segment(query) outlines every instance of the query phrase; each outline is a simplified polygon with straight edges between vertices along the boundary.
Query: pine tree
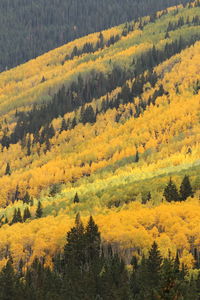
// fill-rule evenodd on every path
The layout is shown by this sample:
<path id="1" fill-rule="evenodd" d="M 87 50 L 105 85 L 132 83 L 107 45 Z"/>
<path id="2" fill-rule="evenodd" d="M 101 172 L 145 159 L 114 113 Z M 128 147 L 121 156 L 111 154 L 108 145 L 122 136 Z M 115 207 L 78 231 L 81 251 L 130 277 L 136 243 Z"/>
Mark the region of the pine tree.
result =
<path id="1" fill-rule="evenodd" d="M 29 207 L 25 208 L 23 218 L 24 223 L 26 220 L 31 218 L 31 214 L 29 208 L 27 208 Z"/>
<path id="2" fill-rule="evenodd" d="M 76 193 L 73 201 L 75 203 L 80 203 L 80 199 L 79 198 L 78 193 Z"/>
<path id="3" fill-rule="evenodd" d="M 41 202 L 39 200 L 36 212 L 36 218 L 41 218 L 43 214 L 43 211 Z"/>
<path id="4" fill-rule="evenodd" d="M 165 187 L 163 195 L 165 197 L 166 201 L 170 202 L 173 201 L 179 201 L 180 197 L 179 199 L 179 194 L 176 186 L 170 177 L 170 180 L 167 186 Z"/>
<path id="5" fill-rule="evenodd" d="M 27 156 L 30 156 L 31 154 L 31 139 L 29 134 L 27 145 Z"/>
<path id="6" fill-rule="evenodd" d="M 96 261 L 97 262 L 100 256 L 100 250 L 101 240 L 100 233 L 98 229 L 98 227 L 95 223 L 92 217 L 92 215 L 89 219 L 88 223 L 85 230 L 85 234 L 87 249 L 87 258 L 88 262 L 92 262 Z"/>
<path id="7" fill-rule="evenodd" d="M 60 127 L 60 132 L 67 130 L 68 130 L 68 126 L 64 118 L 62 120 L 61 129 Z"/>
<path id="8" fill-rule="evenodd" d="M 28 190 L 23 198 L 23 203 L 29 204 L 30 202 L 30 196 L 28 192 Z"/>
<path id="9" fill-rule="evenodd" d="M 18 186 L 17 184 L 14 197 L 14 201 L 18 201 L 20 198 L 19 184 Z"/>
<path id="10" fill-rule="evenodd" d="M 21 222 L 23 222 L 21 214 L 21 212 L 20 208 L 18 208 L 17 213 L 17 222 L 23 223 Z"/>
<path id="11" fill-rule="evenodd" d="M 12 263 L 11 259 L 9 259 L 5 267 L 4 266 L 0 274 L 0 298 L 3 300 L 9 300 L 16 299 L 17 277 L 16 279 L 16 277 Z"/>
<path id="12" fill-rule="evenodd" d="M 180 189 L 180 199 L 183 201 L 185 201 L 188 197 L 193 196 L 193 192 L 191 184 L 188 176 L 185 176 L 181 184 Z"/>
<path id="13" fill-rule="evenodd" d="M 160 277 L 161 270 L 162 258 L 158 249 L 158 245 L 154 242 L 150 251 L 149 252 L 149 256 L 147 260 L 147 265 L 148 283 L 150 289 L 153 289 L 159 285 Z"/>
<path id="14" fill-rule="evenodd" d="M 149 192 L 143 192 L 142 195 L 142 204 L 146 204 L 147 202 L 151 200 L 151 193 Z"/>
<path id="15" fill-rule="evenodd" d="M 52 197 L 56 196 L 57 193 L 58 195 L 61 191 L 61 184 L 57 183 L 53 184 L 50 188 L 49 196 L 50 195 Z"/>
<path id="16" fill-rule="evenodd" d="M 76 216 L 75 222 L 75 226 L 67 233 L 67 239 L 66 237 L 67 242 L 64 248 L 64 260 L 65 264 L 68 264 L 68 268 L 71 270 L 72 268 L 75 271 L 76 268 L 81 269 L 83 269 L 86 261 L 86 257 L 85 249 L 86 251 L 85 244 L 85 234 L 84 236 L 85 230 L 83 224 L 80 217 L 80 216 L 79 212 Z"/>
<path id="17" fill-rule="evenodd" d="M 169 32 L 167 31 L 165 35 L 165 39 L 166 39 L 170 38 Z"/>
<path id="18" fill-rule="evenodd" d="M 8 162 L 6 167 L 5 174 L 6 175 L 10 176 L 11 174 L 11 170 L 9 162 Z"/>
<path id="19" fill-rule="evenodd" d="M 17 209 L 15 208 L 13 216 L 11 223 L 11 225 L 17 223 L 18 222 L 17 213 Z"/>
<path id="20" fill-rule="evenodd" d="M 169 258 L 165 258 L 162 265 L 161 276 L 160 292 L 159 293 L 161 297 L 161 299 L 171 300 L 172 299 L 176 299 L 176 296 L 179 294 L 178 287 L 181 284 L 177 281 L 176 274 L 174 271 L 174 263 L 173 259 L 169 256 Z"/>
<path id="21" fill-rule="evenodd" d="M 34 201 L 33 197 L 30 197 L 30 206 L 33 206 L 34 205 Z"/>
<path id="22" fill-rule="evenodd" d="M 139 161 L 139 153 L 137 149 L 135 157 L 135 163 L 138 163 Z"/>

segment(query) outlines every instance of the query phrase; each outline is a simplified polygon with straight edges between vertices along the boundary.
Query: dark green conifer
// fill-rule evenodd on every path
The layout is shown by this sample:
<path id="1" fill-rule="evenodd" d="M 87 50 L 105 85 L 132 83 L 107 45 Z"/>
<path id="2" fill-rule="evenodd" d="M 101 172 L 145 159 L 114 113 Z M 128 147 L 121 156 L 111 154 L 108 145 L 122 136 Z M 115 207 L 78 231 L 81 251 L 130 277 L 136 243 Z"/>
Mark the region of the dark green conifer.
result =
<path id="1" fill-rule="evenodd" d="M 180 199 L 183 201 L 185 201 L 188 197 L 193 196 L 193 192 L 191 184 L 188 176 L 186 175 L 183 180 L 180 187 Z"/>
<path id="2" fill-rule="evenodd" d="M 85 230 L 85 234 L 87 249 L 87 258 L 88 262 L 92 262 L 96 261 L 97 262 L 100 256 L 100 251 L 101 239 L 97 224 L 96 225 L 91 215 Z"/>
<path id="3" fill-rule="evenodd" d="M 64 118 L 63 117 L 61 125 L 60 132 L 64 131 L 68 129 L 68 126 Z"/>
<path id="4" fill-rule="evenodd" d="M 61 184 L 60 183 L 57 183 L 53 184 L 50 188 L 50 192 L 49 193 L 51 197 L 53 197 L 60 193 L 61 191 Z"/>
<path id="5" fill-rule="evenodd" d="M 163 195 L 165 197 L 166 201 L 170 202 L 175 201 L 179 201 L 180 197 L 179 199 L 179 194 L 176 186 L 170 177 L 170 180 L 167 186 L 165 187 Z"/>
<path id="6" fill-rule="evenodd" d="M 14 201 L 18 201 L 20 198 L 19 184 L 18 186 L 17 184 L 14 197 Z"/>
<path id="7" fill-rule="evenodd" d="M 17 222 L 23 223 L 21 222 L 23 222 L 20 208 L 18 208 L 17 213 Z"/>
<path id="8" fill-rule="evenodd" d="M 149 256 L 147 260 L 147 267 L 148 281 L 149 287 L 153 289 L 154 288 L 158 286 L 160 281 L 161 266 L 162 262 L 162 258 L 159 251 L 158 246 L 156 242 L 154 242 L 150 251 L 149 252 Z"/>
<path id="9" fill-rule="evenodd" d="M 67 242 L 64 248 L 64 258 L 65 264 L 68 264 L 69 270 L 78 268 L 80 273 L 80 269 L 84 268 L 85 262 L 86 262 L 85 243 L 85 238 L 84 234 L 85 230 L 82 222 L 80 216 L 79 212 L 76 216 L 75 225 L 67 234 Z"/>
<path id="10" fill-rule="evenodd" d="M 5 175 L 6 175 L 10 176 L 11 174 L 11 168 L 9 162 L 8 162 L 6 166 Z"/>
<path id="11" fill-rule="evenodd" d="M 12 220 L 11 223 L 11 225 L 14 224 L 18 222 L 17 214 L 17 210 L 15 207 Z"/>
<path id="12" fill-rule="evenodd" d="M 39 200 L 36 212 L 36 218 L 41 218 L 43 214 L 43 211 L 41 202 Z"/>
<path id="13" fill-rule="evenodd" d="M 75 203 L 80 203 L 80 199 L 79 198 L 78 193 L 76 193 L 73 201 Z"/>
<path id="14" fill-rule="evenodd" d="M 11 259 L 9 259 L 5 266 L 2 270 L 0 274 L 0 298 L 3 300 L 12 300 L 16 299 L 17 293 L 17 280 L 12 263 Z"/>
<path id="15" fill-rule="evenodd" d="M 27 156 L 30 156 L 31 154 L 31 140 L 30 135 L 29 135 L 27 143 Z"/>
<path id="16" fill-rule="evenodd" d="M 139 161 L 139 153 L 137 149 L 135 157 L 135 163 L 138 163 Z"/>
<path id="17" fill-rule="evenodd" d="M 23 218 L 24 223 L 26 220 L 31 218 L 31 214 L 29 208 L 27 208 L 29 207 L 25 208 Z"/>
<path id="18" fill-rule="evenodd" d="M 169 32 L 167 31 L 165 35 L 165 39 L 166 39 L 170 38 Z"/>
<path id="19" fill-rule="evenodd" d="M 26 193 L 24 197 L 23 198 L 23 203 L 29 204 L 30 202 L 30 196 L 27 190 Z"/>

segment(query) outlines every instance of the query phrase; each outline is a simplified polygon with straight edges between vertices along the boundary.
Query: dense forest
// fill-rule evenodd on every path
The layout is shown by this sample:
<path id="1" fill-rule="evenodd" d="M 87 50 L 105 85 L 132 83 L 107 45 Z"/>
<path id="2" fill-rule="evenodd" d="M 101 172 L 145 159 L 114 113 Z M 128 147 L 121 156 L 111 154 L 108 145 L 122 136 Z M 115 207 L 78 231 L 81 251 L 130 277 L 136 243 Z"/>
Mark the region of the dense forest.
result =
<path id="1" fill-rule="evenodd" d="M 150 15 L 164 8 L 182 3 L 186 3 L 186 0 L 141 0 L 143 1 L 129 0 L 124 1 L 118 0 L 88 0 L 84 1 L 80 0 L 61 0 L 57 1 L 53 0 L 30 0 L 26 1 L 22 0 L 1 0 L 0 5 L 0 71 L 16 66 L 26 61 L 74 39 L 87 34 L 105 29 L 146 15 Z"/>
<path id="2" fill-rule="evenodd" d="M 173 259 L 169 250 L 168 257 L 163 258 L 156 242 L 153 243 L 147 256 L 143 255 L 141 261 L 135 256 L 133 256 L 128 270 L 123 260 L 118 253 L 113 251 L 112 246 L 108 244 L 102 243 L 100 232 L 92 217 L 90 219 L 84 227 L 79 214 L 76 217 L 75 225 L 67 234 L 66 243 L 62 252 L 55 254 L 52 268 L 46 267 L 45 257 L 35 258 L 31 265 L 27 267 L 25 262 L 21 259 L 19 263 L 17 271 L 13 269 L 12 257 L 10 257 L 0 273 L 0 296 L 2 300 L 6 299 L 49 300 L 57 299 L 61 300 L 68 299 L 73 300 L 78 299 L 93 300 L 91 299 L 118 300 L 142 300 L 146 299 L 151 300 L 161 299 L 166 300 L 198 300 L 200 291 L 200 276 L 193 278 L 188 276 L 189 274 L 187 267 L 180 263 L 178 251 Z"/>
<path id="3" fill-rule="evenodd" d="M 200 300 L 200 288 L 200 129 L 199 125 L 200 107 L 199 97 L 200 93 L 200 0 L 193 1 L 164 9 L 166 5 L 177 4 L 177 1 L 141 1 L 132 9 L 135 2 L 112 1 L 113 6 L 104 1 L 104 23 L 96 22 L 101 27 L 95 28 L 91 20 L 97 18 L 98 9 L 91 9 L 96 2 L 81 4 L 83 19 L 76 8 L 76 1 L 72 1 L 68 13 L 82 25 L 72 24 L 77 34 L 58 39 L 54 35 L 54 23 L 64 22 L 66 2 L 56 1 L 46 9 L 35 0 L 29 8 L 29 1 L 14 2 L 1 0 L 2 9 L 9 11 L 14 7 L 13 16 L 18 13 L 21 3 L 20 17 L 30 28 L 37 27 L 36 36 L 39 45 L 51 48 L 55 37 L 57 44 L 70 40 L 67 44 L 46 53 L 28 62 L 0 74 L 0 292 L 0 300 L 16 299 L 39 300 L 71 299 L 100 300 Z M 41 49 L 33 39 L 35 50 L 28 42 L 21 53 L 21 62 L 48 49 Z M 73 40 L 80 35 L 110 26 L 120 21 L 126 23 Z M 83 10 L 89 7 L 94 13 L 90 15 Z M 45 34 L 46 44 L 39 33 L 41 29 Z M 53 17 L 59 12 L 59 22 Z M 44 24 L 39 24 L 44 13 Z M 108 15 L 116 10 L 111 19 Z M 21 51 L 17 46 L 11 50 Z M 48 47 L 48 39 L 53 41 Z M 43 25 L 49 27 L 46 32 Z"/>

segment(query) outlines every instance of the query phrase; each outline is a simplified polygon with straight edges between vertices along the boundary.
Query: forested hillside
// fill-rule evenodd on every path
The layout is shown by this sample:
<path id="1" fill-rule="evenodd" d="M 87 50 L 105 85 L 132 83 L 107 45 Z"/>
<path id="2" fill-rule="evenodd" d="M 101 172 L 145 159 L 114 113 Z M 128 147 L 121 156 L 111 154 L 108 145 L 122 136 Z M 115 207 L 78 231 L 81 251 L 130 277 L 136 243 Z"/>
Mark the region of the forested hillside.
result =
<path id="1" fill-rule="evenodd" d="M 185 5 L 174 6 L 109 29 L 80 38 L 13 69 L 0 73 L 0 236 L 0 264 L 3 269 L 0 273 L 0 280 L 5 283 L 5 278 L 10 278 L 11 285 L 10 292 L 15 299 L 72 299 L 164 299 L 196 300 L 199 296 L 200 242 L 199 220 L 200 216 L 200 145 L 200 58 L 200 1 L 196 0 Z M 0 284 L 0 295 L 5 295 L 6 287 Z M 106 287 L 103 294 L 101 286 Z M 38 291 L 32 295 L 32 290 Z"/>
<path id="2" fill-rule="evenodd" d="M 96 32 L 137 18 L 143 16 L 152 14 L 159 10 L 163 9 L 169 6 L 188 2 L 185 0 L 125 0 L 127 1 L 115 0 L 60 0 L 57 1 L 53 0 L 0 0 L 0 71 L 16 66 L 26 61 L 74 39 L 92 32 Z"/>

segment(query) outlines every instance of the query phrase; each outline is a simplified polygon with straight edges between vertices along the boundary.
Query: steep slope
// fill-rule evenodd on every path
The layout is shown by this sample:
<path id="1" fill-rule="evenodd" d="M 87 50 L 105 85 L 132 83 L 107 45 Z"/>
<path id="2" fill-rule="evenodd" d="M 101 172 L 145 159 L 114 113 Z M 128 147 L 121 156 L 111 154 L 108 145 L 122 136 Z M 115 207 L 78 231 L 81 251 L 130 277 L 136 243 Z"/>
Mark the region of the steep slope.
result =
<path id="1" fill-rule="evenodd" d="M 110 1 L 96 0 L 88 0 L 84 1 L 78 0 L 61 0 L 57 1 L 53 0 L 17 0 L 13 1 L 1 0 L 0 5 L 0 71 L 13 67 L 33 58 L 52 49 L 81 36 L 97 31 L 112 27 L 139 17 L 152 14 L 161 9 L 174 5 L 188 2 L 185 0 L 148 0 L 136 1 L 128 0 L 123 2 L 119 0 Z"/>
<path id="2" fill-rule="evenodd" d="M 72 224 L 71 218 L 79 211 L 84 215 L 94 214 L 106 240 L 116 244 L 119 240 L 127 248 L 136 245 L 141 250 L 147 251 L 152 243 L 153 239 L 157 239 L 164 255 L 167 246 L 174 254 L 178 248 L 184 260 L 191 267 L 193 260 L 190 250 L 198 249 L 199 232 L 195 231 L 195 239 L 193 233 L 198 217 L 200 181 L 199 172 L 199 142 L 200 132 L 199 121 L 200 105 L 199 101 L 200 79 L 199 69 L 200 37 L 200 11 L 199 2 L 193 2 L 186 7 L 173 8 L 160 12 L 153 18 L 146 17 L 139 21 L 117 27 L 102 33 L 94 34 L 75 41 L 14 69 L 0 74 L 1 95 L 0 95 L 2 151 L 0 155 L 1 217 L 2 261 L 4 257 L 5 244 L 13 256 L 16 264 L 25 248 L 26 262 L 45 253 L 51 259 L 52 253 L 47 251 L 52 242 L 51 235 L 54 230 L 56 237 L 55 242 L 52 246 L 52 252 L 57 250 L 64 237 L 64 233 Z M 185 203 L 168 204 L 162 196 L 170 175 L 179 187 L 185 174 L 189 174 L 195 198 Z M 23 224 L 3 225 L 7 222 L 12 223 L 14 210 L 20 208 L 22 213 L 28 207 L 32 216 Z M 43 207 L 43 220 L 34 220 L 39 199 Z M 174 238 L 173 234 L 177 230 L 173 226 L 175 218 L 180 225 L 185 226 L 182 234 Z M 167 213 L 169 217 L 169 223 L 163 224 Z M 125 235 L 126 225 L 131 230 Z M 15 231 L 16 239 L 9 238 Z M 120 227 L 116 231 L 116 218 Z M 27 243 L 27 233 L 31 239 Z M 165 203 L 157 207 L 163 200 Z M 194 220 L 190 218 L 194 213 Z"/>

